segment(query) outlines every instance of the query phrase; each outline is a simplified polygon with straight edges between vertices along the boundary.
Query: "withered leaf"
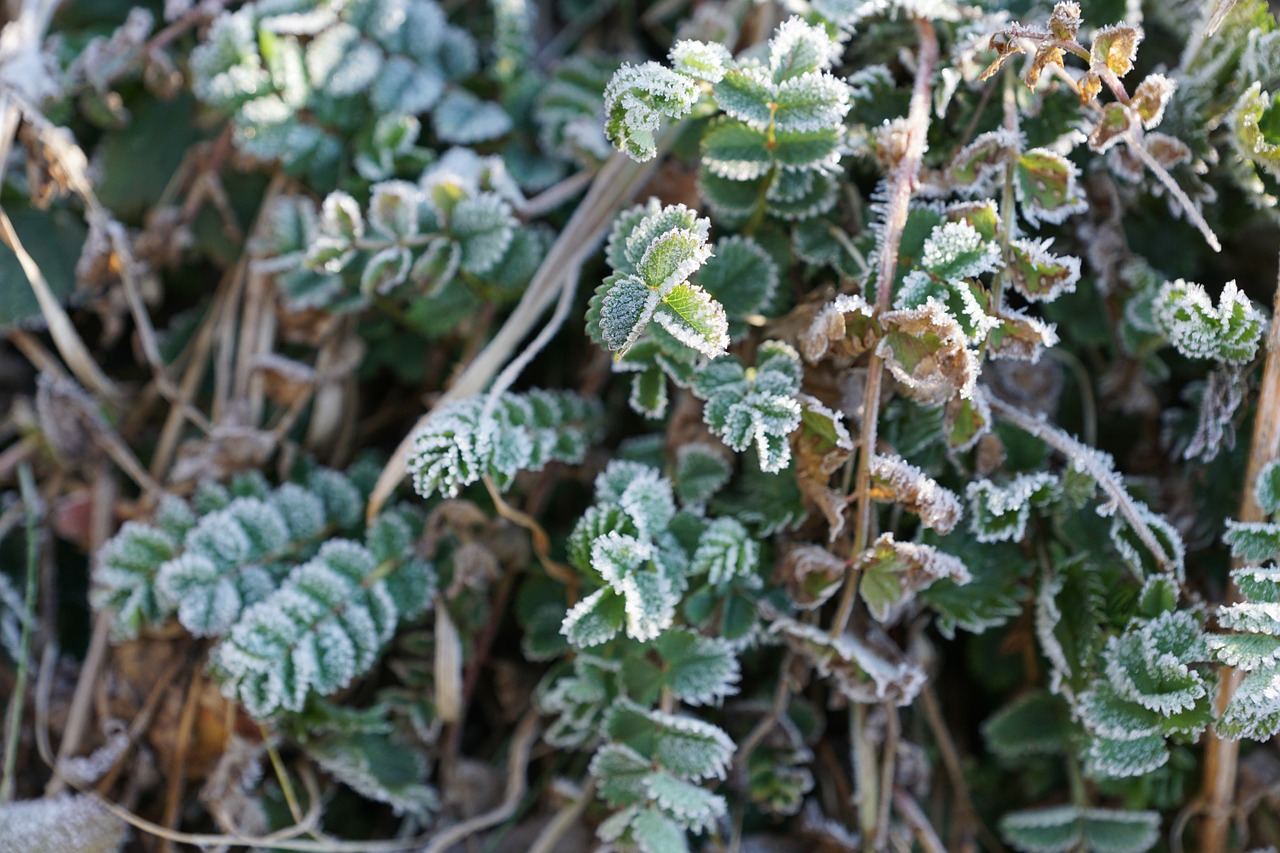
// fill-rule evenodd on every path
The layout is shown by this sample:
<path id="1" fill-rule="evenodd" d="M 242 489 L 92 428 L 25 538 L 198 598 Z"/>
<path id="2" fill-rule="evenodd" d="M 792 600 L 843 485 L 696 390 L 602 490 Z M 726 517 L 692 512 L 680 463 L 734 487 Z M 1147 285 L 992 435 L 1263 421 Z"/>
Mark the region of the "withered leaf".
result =
<path id="1" fill-rule="evenodd" d="M 816 609 L 826 602 L 840 587 L 846 575 L 846 562 L 823 547 L 811 544 L 793 545 L 785 551 L 774 575 L 774 581 L 785 586 L 797 607 L 802 610 Z"/>
<path id="2" fill-rule="evenodd" d="M 856 357 L 874 346 L 879 335 L 879 329 L 873 317 L 874 309 L 860 294 L 840 294 L 814 316 L 808 328 L 800 333 L 798 341 L 799 349 L 806 361 L 813 364 L 829 354 Z"/>
<path id="3" fill-rule="evenodd" d="M 910 704 L 926 684 L 926 675 L 923 669 L 912 661 L 879 630 L 870 630 L 865 638 L 848 633 L 835 637 L 817 627 L 801 623 L 788 617 L 777 617 L 770 627 L 771 633 L 780 635 L 788 647 L 809 662 L 822 677 L 829 678 L 838 691 L 850 701 L 861 704 L 877 704 L 889 701 L 901 706 Z"/>
<path id="4" fill-rule="evenodd" d="M 859 556 L 855 564 L 861 574 L 859 593 L 874 618 L 883 623 L 893 622 L 903 607 L 911 601 L 919 591 L 928 587 L 936 580 L 947 578 L 958 584 L 967 583 L 971 578 L 963 562 L 928 545 L 896 541 L 891 533 L 884 533 L 865 551 Z"/>
<path id="5" fill-rule="evenodd" d="M 931 300 L 918 308 L 897 310 L 887 313 L 881 318 L 885 333 L 876 350 L 909 397 L 925 405 L 939 406 L 957 394 L 968 397 L 972 394 L 978 370 L 977 357 L 965 346 L 966 338 L 964 331 L 938 302 Z"/>
<path id="6" fill-rule="evenodd" d="M 870 464 L 870 494 L 873 500 L 900 504 L 908 511 L 918 515 L 922 524 L 943 534 L 949 533 L 960 519 L 962 508 L 958 496 L 897 455 L 877 455 Z"/>

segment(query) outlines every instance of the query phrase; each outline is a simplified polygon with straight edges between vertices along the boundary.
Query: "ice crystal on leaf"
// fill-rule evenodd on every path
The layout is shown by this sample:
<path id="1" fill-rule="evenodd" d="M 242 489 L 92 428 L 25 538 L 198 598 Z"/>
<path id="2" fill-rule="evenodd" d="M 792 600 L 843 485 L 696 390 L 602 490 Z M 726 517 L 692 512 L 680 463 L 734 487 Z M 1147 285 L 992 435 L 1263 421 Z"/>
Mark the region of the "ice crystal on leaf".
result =
<path id="1" fill-rule="evenodd" d="M 282 711 L 301 711 L 309 697 L 327 695 L 343 687 L 372 666 L 402 617 L 385 576 L 393 572 L 431 573 L 431 565 L 407 555 L 389 565 L 380 562 L 371 551 L 358 543 L 336 539 L 326 542 L 312 560 L 294 569 L 279 588 L 265 599 L 249 607 L 212 654 L 211 667 L 221 680 L 223 693 L 238 700 L 252 716 L 262 719 Z M 422 610 L 420 601 L 413 609 Z"/>
<path id="2" fill-rule="evenodd" d="M 1252 360 L 1266 325 L 1266 319 L 1245 294 L 1240 292 L 1233 281 L 1226 283 L 1216 308 L 1202 285 L 1179 279 L 1163 284 L 1156 299 L 1154 309 L 1155 320 L 1160 329 L 1179 352 L 1189 358 L 1208 358 L 1231 364 L 1243 364 Z"/>
<path id="3" fill-rule="evenodd" d="M 980 542 L 1019 541 L 1023 538 L 1032 507 L 1050 504 L 1058 497 L 1058 478 L 1048 473 L 1019 475 L 1005 486 L 999 486 L 986 479 L 970 482 L 966 494 L 971 506 L 971 529 Z"/>
<path id="4" fill-rule="evenodd" d="M 1210 636 L 1208 643 L 1216 658 L 1224 664 L 1238 668 L 1246 673 L 1217 722 L 1217 730 L 1226 737 L 1266 741 L 1280 730 L 1280 570 L 1273 566 L 1261 567 L 1254 566 L 1235 570 L 1232 575 L 1243 599 L 1219 610 L 1218 621 L 1221 628 L 1239 633 Z"/>
<path id="5" fill-rule="evenodd" d="M 960 518 L 962 510 L 958 497 L 914 466 L 897 456 L 877 455 L 872 461 L 870 469 L 871 485 L 870 495 L 875 499 L 895 503 L 918 515 L 923 525 L 944 534 L 950 533 Z"/>
<path id="6" fill-rule="evenodd" d="M 1000 832 L 1013 847 L 1023 853 L 1053 853 L 1080 848 L 1111 853 L 1145 853 L 1159 841 L 1160 814 L 1153 811 L 1126 811 L 1075 806 L 1057 806 L 1007 814 L 999 823 Z"/>
<path id="7" fill-rule="evenodd" d="M 504 488 L 519 470 L 540 470 L 552 460 L 573 464 L 580 462 L 595 432 L 600 415 L 598 403 L 569 393 L 536 390 L 523 395 L 505 394 L 499 398 L 491 415 L 484 417 L 485 398 L 475 398 L 457 402 L 436 413 L 415 440 L 408 464 L 416 490 L 426 498 L 438 491 L 449 498 L 486 476 Z"/>
<path id="8" fill-rule="evenodd" d="M 773 620 L 770 631 L 780 636 L 788 646 L 815 666 L 820 675 L 832 679 L 833 685 L 853 702 L 873 704 L 891 701 L 900 706 L 910 704 L 925 685 L 926 676 L 923 670 L 913 662 L 903 659 L 902 653 L 885 637 L 871 634 L 865 639 L 847 633 L 835 638 L 819 628 L 784 617 Z"/>
<path id="9" fill-rule="evenodd" d="M 615 146 L 636 160 L 647 161 L 657 155 L 655 136 L 662 118 L 681 119 L 691 112 L 700 93 L 698 78 L 673 71 L 655 62 L 646 62 L 639 65 L 623 64 L 613 76 L 603 94 L 606 118 L 606 133 Z"/>
<path id="10" fill-rule="evenodd" d="M 800 366 L 798 354 L 788 344 L 772 341 L 760 346 L 756 368 L 746 368 L 734 359 L 722 359 L 705 366 L 694 376 L 693 391 L 705 401 L 704 420 L 729 448 L 739 452 L 754 446 L 759 456 L 761 470 L 768 472 L 780 471 L 792 458 L 788 437 L 801 423 L 801 407 L 795 396 L 799 392 Z"/>
<path id="11" fill-rule="evenodd" d="M 65 853 L 73 850 L 79 853 L 118 853 L 125 839 L 127 824 L 103 807 L 93 796 L 82 795 L 13 802 L 0 804 L 0 825 L 3 829 L 4 849 L 26 853 Z"/>
<path id="12" fill-rule="evenodd" d="M 895 621 L 899 613 L 915 598 L 916 594 L 938 580 L 947 579 L 962 585 L 969 582 L 970 576 L 966 567 L 959 559 L 926 545 L 895 541 L 892 533 L 884 533 L 857 559 L 855 565 L 862 572 L 858 590 L 873 617 L 882 622 L 889 623 Z"/>
<path id="13" fill-rule="evenodd" d="M 683 205 L 660 206 L 654 199 L 647 205 L 631 209 L 617 218 L 609 241 L 607 255 L 614 272 L 597 290 L 587 318 L 607 348 L 616 352 L 620 360 L 639 340 L 654 321 L 677 341 L 695 352 L 713 358 L 724 353 L 729 342 L 728 321 L 724 307 L 700 285 L 689 280 L 712 256 L 706 241 L 710 222 Z"/>

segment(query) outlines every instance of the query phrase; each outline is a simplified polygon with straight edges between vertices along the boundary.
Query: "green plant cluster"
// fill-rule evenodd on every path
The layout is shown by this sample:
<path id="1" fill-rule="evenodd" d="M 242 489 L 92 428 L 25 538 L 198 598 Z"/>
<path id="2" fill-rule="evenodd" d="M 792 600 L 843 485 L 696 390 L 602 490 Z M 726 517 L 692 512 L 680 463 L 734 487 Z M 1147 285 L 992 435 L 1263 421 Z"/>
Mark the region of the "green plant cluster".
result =
<path id="1" fill-rule="evenodd" d="M 796 833 L 819 849 L 945 849 L 1001 842 L 1026 853 L 1144 853 L 1200 808 L 1207 853 L 1223 813 L 1274 834 L 1216 787 L 1226 741 L 1271 739 L 1280 729 L 1280 464 L 1263 438 L 1280 407 L 1267 348 L 1271 286 L 1254 249 L 1280 232 L 1280 25 L 1262 0 L 1212 4 L 1011 3 L 926 0 L 663 3 L 383 0 L 166 3 L 167 21 L 70 2 L 28 64 L 41 75 L 17 88 L 0 48 L 0 106 L 23 125 L 0 195 L 0 326 L 41 371 L 74 375 L 61 385 L 44 380 L 3 436 L 61 487 L 119 466 L 139 492 L 93 523 L 126 519 L 90 553 L 87 601 L 117 650 L 177 643 L 226 701 L 225 754 L 198 807 L 168 808 L 165 819 L 262 849 L 321 849 L 331 833 L 349 844 L 449 847 L 485 832 L 490 850 L 529 816 L 542 852 L 574 828 L 612 849 L 650 853 L 747 848 L 752 837 Z M 12 578 L 0 572 L 0 660 L 26 674 L 34 617 Z M 65 810 L 119 850 L 119 828 L 77 798 L 10 815 L 27 831 Z M 506 761 L 507 788 L 482 810 L 460 793 L 464 776 Z M 75 344 L 92 323 L 111 355 L 87 366 Z M 154 146 L 165 180 L 123 187 Z M 308 782 L 309 817 L 292 780 Z"/>

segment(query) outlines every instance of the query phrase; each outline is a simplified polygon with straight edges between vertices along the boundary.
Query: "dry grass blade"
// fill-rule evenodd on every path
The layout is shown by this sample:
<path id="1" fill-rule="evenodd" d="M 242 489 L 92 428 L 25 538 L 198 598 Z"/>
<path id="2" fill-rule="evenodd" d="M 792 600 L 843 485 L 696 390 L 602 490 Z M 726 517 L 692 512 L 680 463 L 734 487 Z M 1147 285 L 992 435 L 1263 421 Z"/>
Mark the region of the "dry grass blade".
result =
<path id="1" fill-rule="evenodd" d="M 119 387 L 103 373 L 48 284 L 39 267 L 23 245 L 6 213 L 0 208 L 0 238 L 16 256 L 36 297 L 53 341 L 71 373 L 87 388 L 114 404 L 121 404 L 125 396 Z"/>

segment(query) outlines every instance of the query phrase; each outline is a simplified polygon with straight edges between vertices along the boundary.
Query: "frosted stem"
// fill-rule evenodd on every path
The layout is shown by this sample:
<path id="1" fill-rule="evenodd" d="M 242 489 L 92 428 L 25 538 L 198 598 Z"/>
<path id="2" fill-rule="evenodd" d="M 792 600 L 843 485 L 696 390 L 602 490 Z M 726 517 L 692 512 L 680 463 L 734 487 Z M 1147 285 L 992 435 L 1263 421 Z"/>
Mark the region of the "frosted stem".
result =
<path id="1" fill-rule="evenodd" d="M 939 54 L 938 40 L 933 25 L 926 19 L 919 18 L 914 20 L 921 40 L 913 89 L 907 117 L 908 142 L 903 157 L 894 173 L 884 225 L 876 293 L 876 314 L 881 314 L 889 309 L 896 272 L 898 253 L 925 147 L 932 99 L 931 80 Z M 871 460 L 875 450 L 883 369 L 883 359 L 873 353 L 870 360 L 863 403 L 856 480 L 857 514 L 852 555 L 856 557 L 866 548 L 870 533 L 871 513 L 869 493 Z M 832 637 L 843 633 L 851 611 L 857 586 L 857 570 L 851 566 L 846 577 L 840 603 L 830 630 Z"/>
<path id="2" fill-rule="evenodd" d="M 1151 553 L 1162 571 L 1170 571 L 1173 567 L 1172 560 L 1154 534 L 1114 470 L 1103 464 L 1101 456 L 1094 450 L 1059 428 L 998 398 L 988 395 L 992 411 L 1005 421 L 1038 438 L 1068 458 L 1083 471 L 1089 475 L 1116 505 L 1120 513 L 1130 525 L 1146 549 Z"/>

